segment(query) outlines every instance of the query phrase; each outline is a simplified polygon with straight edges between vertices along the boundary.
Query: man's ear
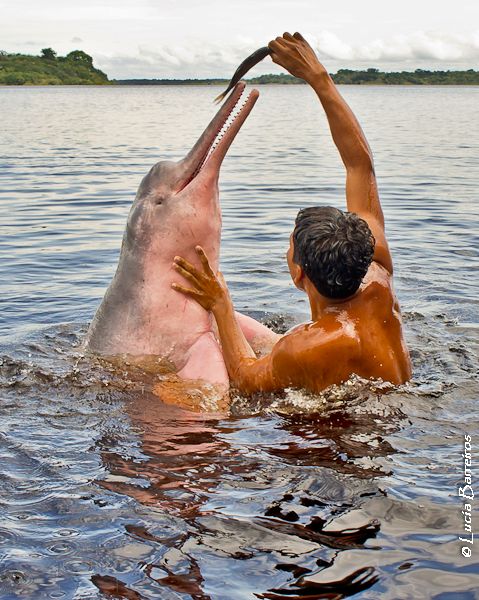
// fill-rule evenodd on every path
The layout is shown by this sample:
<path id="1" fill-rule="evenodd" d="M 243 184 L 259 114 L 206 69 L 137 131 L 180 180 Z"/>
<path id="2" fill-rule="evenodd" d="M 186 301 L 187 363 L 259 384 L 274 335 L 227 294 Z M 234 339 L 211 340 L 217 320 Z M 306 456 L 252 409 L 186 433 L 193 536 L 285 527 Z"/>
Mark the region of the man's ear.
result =
<path id="1" fill-rule="evenodd" d="M 293 282 L 298 289 L 304 290 L 304 284 L 305 274 L 302 267 L 296 263 L 293 263 L 292 278 Z"/>

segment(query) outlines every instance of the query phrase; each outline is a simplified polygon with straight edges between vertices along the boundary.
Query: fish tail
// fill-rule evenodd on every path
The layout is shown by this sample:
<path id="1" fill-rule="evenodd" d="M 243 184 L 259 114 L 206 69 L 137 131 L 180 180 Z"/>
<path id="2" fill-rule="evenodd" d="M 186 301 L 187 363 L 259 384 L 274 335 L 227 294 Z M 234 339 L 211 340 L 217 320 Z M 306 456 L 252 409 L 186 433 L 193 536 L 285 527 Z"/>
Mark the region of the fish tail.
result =
<path id="1" fill-rule="evenodd" d="M 227 92 L 223 92 L 216 97 L 213 102 L 216 104 L 220 103 L 225 97 Z"/>
<path id="2" fill-rule="evenodd" d="M 214 103 L 218 103 L 222 101 L 227 94 L 235 85 L 251 68 L 257 64 L 267 56 L 271 54 L 271 51 L 268 46 L 266 46 L 259 49 L 252 54 L 243 61 L 237 69 L 234 74 L 229 84 L 227 89 L 221 94 L 215 98 Z"/>

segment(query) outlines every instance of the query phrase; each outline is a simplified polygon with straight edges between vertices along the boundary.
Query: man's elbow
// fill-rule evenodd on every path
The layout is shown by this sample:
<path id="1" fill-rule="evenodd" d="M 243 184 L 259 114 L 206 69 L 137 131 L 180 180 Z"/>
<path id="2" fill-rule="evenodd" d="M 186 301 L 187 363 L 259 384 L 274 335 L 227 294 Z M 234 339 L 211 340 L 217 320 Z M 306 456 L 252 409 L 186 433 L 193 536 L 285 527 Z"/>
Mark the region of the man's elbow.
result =
<path id="1" fill-rule="evenodd" d="M 233 388 L 241 395 L 245 396 L 249 396 L 256 392 L 261 391 L 261 389 L 256 386 L 254 381 L 247 377 L 238 374 L 234 374 L 236 375 L 230 379 L 230 383 Z"/>
<path id="2" fill-rule="evenodd" d="M 252 375 L 251 370 L 252 363 L 255 362 L 255 359 L 251 359 L 246 361 L 242 361 L 236 368 L 234 372 L 230 372 L 230 385 L 242 395 L 250 395 L 256 391 L 257 391 L 255 384 L 255 379 Z"/>
<path id="3" fill-rule="evenodd" d="M 269 372 L 264 370 L 262 366 L 258 365 L 256 359 L 250 359 L 244 362 L 232 373 L 230 373 L 230 385 L 242 395 L 251 395 L 257 392 L 267 392 L 274 391 L 276 388 Z"/>

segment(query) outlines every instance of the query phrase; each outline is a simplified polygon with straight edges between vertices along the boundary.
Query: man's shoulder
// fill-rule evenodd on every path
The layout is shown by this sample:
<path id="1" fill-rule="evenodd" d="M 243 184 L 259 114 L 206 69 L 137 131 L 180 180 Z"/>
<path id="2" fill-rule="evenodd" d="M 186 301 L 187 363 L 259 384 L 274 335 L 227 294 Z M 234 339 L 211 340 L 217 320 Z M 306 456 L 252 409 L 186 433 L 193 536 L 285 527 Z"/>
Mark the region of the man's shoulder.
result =
<path id="1" fill-rule="evenodd" d="M 367 273 L 363 280 L 360 290 L 359 304 L 360 310 L 364 310 L 373 311 L 374 315 L 378 316 L 378 310 L 381 314 L 385 311 L 389 311 L 391 307 L 396 305 L 397 301 L 394 290 L 392 274 L 384 267 L 379 263 L 373 262 L 369 268 Z M 371 321 L 372 314 L 367 318 Z"/>
<path id="2" fill-rule="evenodd" d="M 362 285 L 363 289 L 368 283 L 377 282 L 382 284 L 390 288 L 392 285 L 392 281 L 393 277 L 392 273 L 385 268 L 382 264 L 376 261 L 372 261 L 365 276 Z"/>

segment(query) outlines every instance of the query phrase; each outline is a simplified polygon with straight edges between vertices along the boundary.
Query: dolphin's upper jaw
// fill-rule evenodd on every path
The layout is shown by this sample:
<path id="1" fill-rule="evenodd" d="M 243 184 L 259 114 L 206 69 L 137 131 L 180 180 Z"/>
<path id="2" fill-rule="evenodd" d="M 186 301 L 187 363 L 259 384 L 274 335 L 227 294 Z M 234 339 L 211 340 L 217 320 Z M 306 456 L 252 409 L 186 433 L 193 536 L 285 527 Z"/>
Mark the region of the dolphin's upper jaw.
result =
<path id="1" fill-rule="evenodd" d="M 175 193 L 180 193 L 184 189 L 201 173 L 218 176 L 221 164 L 230 146 L 252 109 L 259 95 L 257 89 L 252 89 L 249 94 L 245 94 L 245 82 L 239 82 L 235 87 L 230 95 L 186 157 L 181 161 L 186 171 L 186 177 Z"/>

